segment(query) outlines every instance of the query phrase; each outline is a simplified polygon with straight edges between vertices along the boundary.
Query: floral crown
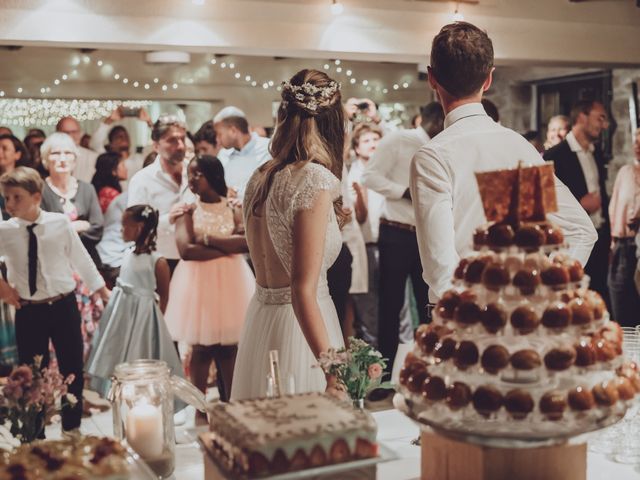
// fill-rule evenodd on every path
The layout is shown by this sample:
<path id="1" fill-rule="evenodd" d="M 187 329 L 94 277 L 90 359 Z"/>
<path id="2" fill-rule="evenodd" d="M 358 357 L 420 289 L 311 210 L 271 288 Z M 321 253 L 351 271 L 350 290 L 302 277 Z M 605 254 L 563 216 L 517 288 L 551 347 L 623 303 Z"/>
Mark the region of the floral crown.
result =
<path id="1" fill-rule="evenodd" d="M 329 106 L 333 97 L 337 93 L 340 88 L 340 84 L 332 80 L 327 86 L 321 87 L 316 86 L 310 83 L 306 82 L 301 85 L 293 85 L 288 81 L 284 81 L 282 85 L 283 106 L 287 107 L 290 101 L 292 101 L 307 112 L 313 114 L 319 113 L 319 109 Z"/>

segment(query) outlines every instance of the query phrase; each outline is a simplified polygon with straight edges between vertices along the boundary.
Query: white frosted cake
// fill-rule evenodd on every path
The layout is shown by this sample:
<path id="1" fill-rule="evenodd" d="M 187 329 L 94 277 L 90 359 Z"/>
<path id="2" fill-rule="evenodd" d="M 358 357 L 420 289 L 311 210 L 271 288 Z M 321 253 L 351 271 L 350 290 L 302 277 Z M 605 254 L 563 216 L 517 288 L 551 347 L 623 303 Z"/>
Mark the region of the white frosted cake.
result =
<path id="1" fill-rule="evenodd" d="M 217 404 L 210 412 L 210 432 L 200 438 L 208 452 L 226 471 L 241 475 L 264 476 L 377 456 L 376 423 L 368 413 L 353 409 L 351 405 L 319 393 L 310 393 L 270 399 L 259 399 Z"/>

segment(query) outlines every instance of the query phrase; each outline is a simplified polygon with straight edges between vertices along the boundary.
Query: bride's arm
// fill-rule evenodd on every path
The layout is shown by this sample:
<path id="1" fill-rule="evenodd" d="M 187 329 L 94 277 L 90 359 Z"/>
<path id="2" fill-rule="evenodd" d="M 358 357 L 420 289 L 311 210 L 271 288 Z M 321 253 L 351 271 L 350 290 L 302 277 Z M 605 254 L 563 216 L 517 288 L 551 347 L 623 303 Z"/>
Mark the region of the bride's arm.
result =
<path id="1" fill-rule="evenodd" d="M 327 351 L 330 346 L 327 332 L 317 300 L 317 290 L 322 263 L 330 209 L 332 208 L 332 201 L 328 190 L 317 192 L 311 208 L 299 210 L 294 217 L 293 228 L 293 244 L 291 274 L 292 305 L 299 324 L 307 342 L 316 358 L 323 352 Z"/>

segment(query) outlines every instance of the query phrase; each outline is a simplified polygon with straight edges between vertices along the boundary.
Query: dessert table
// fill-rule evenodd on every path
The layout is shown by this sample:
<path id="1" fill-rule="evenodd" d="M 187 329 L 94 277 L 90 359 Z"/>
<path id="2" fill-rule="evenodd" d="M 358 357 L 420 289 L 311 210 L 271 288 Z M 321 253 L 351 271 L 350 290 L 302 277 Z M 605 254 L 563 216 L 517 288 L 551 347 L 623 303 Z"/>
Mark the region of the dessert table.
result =
<path id="1" fill-rule="evenodd" d="M 398 459 L 377 465 L 377 479 L 412 480 L 420 478 L 420 447 L 411 444 L 412 440 L 418 437 L 419 429 L 413 422 L 397 410 L 389 409 L 372 413 L 379 426 L 378 440 L 395 452 Z M 176 470 L 173 476 L 176 480 L 202 480 L 204 471 L 202 454 L 193 434 L 193 420 L 175 429 L 178 443 L 176 450 Z M 587 476 L 589 480 L 615 479 L 620 480 L 640 480 L 640 465 L 625 465 L 614 462 L 603 455 L 589 452 Z M 112 435 L 112 419 L 111 410 L 83 419 L 82 432 L 86 434 L 103 435 Z M 59 434 L 59 425 L 54 425 L 47 428 L 47 438 L 57 438 Z M 193 409 L 189 407 L 186 414 L 189 419 L 193 418 Z"/>

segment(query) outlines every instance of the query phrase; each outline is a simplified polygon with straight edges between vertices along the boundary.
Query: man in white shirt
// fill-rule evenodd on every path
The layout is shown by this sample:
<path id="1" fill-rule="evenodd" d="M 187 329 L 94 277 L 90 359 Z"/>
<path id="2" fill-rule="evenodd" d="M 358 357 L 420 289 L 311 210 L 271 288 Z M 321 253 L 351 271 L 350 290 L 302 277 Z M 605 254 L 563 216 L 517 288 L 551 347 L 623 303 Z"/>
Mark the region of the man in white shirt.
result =
<path id="1" fill-rule="evenodd" d="M 417 305 L 421 323 L 427 322 L 426 307 L 428 299 L 428 288 L 423 279 L 417 242 L 415 218 L 409 187 L 409 175 L 411 159 L 418 150 L 442 129 L 443 115 L 442 108 L 436 101 L 421 109 L 422 123 L 419 128 L 394 132 L 385 135 L 379 143 L 362 176 L 364 186 L 385 197 L 381 214 L 378 239 L 380 279 L 378 334 L 380 351 L 384 357 L 389 359 L 388 366 L 390 371 L 397 350 L 399 335 L 400 312 L 404 303 L 407 278 L 411 278 L 411 282 Z"/>
<path id="2" fill-rule="evenodd" d="M 186 150 L 186 126 L 175 116 L 162 115 L 154 125 L 152 132 L 152 139 L 158 156 L 154 162 L 134 175 L 129 184 L 127 206 L 142 204 L 147 204 L 158 210 L 160 215 L 158 227 L 157 250 L 168 262 L 172 273 L 180 259 L 175 239 L 175 227 L 170 221 L 170 212 L 173 206 L 184 200 L 192 198 L 186 177 L 186 166 L 184 162 Z"/>
<path id="3" fill-rule="evenodd" d="M 472 236 L 475 229 L 486 221 L 475 177 L 475 172 L 517 167 L 519 161 L 529 164 L 541 164 L 543 160 L 533 146 L 519 134 L 496 123 L 487 115 L 480 102 L 483 94 L 491 85 L 493 68 L 493 45 L 485 32 L 466 22 L 457 22 L 445 26 L 434 39 L 430 59 L 429 82 L 436 91 L 446 114 L 444 131 L 416 153 L 411 165 L 411 192 L 414 203 L 419 246 L 425 281 L 430 285 L 429 299 L 435 303 L 450 286 L 454 271 L 461 257 L 472 252 Z M 563 230 L 570 247 L 570 254 L 585 264 L 597 236 L 588 217 L 563 183 L 556 179 L 558 212 L 548 217 Z"/>
<path id="4" fill-rule="evenodd" d="M 598 234 L 598 239 L 585 267 L 585 273 L 591 277 L 590 287 L 600 293 L 609 306 L 609 294 L 607 280 L 611 239 L 608 211 L 609 201 L 605 186 L 607 174 L 606 164 L 601 151 L 595 145 L 604 129 L 608 128 L 608 118 L 606 110 L 601 102 L 587 100 L 578 102 L 572 109 L 570 116 L 572 128 L 565 139 L 544 153 L 544 159 L 553 160 L 557 177 L 564 183 L 589 215 Z"/>
<path id="5" fill-rule="evenodd" d="M 68 134 L 73 140 L 77 146 L 78 152 L 76 158 L 76 165 L 73 173 L 75 178 L 90 184 L 95 172 L 95 167 L 98 153 L 83 147 L 80 144 L 83 134 L 79 122 L 73 117 L 67 116 L 61 118 L 56 125 L 56 131 Z"/>
<path id="6" fill-rule="evenodd" d="M 225 181 L 230 190 L 234 192 L 240 200 L 243 198 L 246 185 L 254 171 L 264 163 L 271 158 L 269 151 L 269 139 L 250 132 L 248 123 L 244 113 L 236 107 L 231 106 L 223 108 L 214 118 L 213 122 L 218 145 L 227 150 L 220 152 L 219 158 L 223 163 L 225 171 Z"/>

